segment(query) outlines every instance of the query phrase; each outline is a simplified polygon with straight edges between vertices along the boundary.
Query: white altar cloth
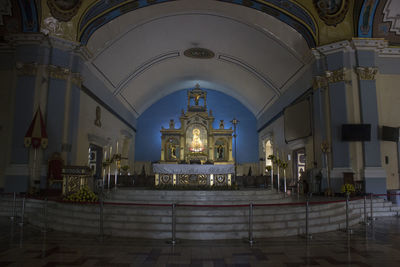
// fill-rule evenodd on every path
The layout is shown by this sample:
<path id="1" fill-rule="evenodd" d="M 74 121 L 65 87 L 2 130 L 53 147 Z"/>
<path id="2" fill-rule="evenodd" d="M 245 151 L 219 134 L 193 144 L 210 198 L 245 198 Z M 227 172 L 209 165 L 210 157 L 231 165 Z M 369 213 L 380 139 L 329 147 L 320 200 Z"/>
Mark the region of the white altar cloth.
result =
<path id="1" fill-rule="evenodd" d="M 205 164 L 206 165 L 194 164 L 153 164 L 153 169 L 154 173 L 163 174 L 234 174 L 234 164 L 209 165 Z"/>

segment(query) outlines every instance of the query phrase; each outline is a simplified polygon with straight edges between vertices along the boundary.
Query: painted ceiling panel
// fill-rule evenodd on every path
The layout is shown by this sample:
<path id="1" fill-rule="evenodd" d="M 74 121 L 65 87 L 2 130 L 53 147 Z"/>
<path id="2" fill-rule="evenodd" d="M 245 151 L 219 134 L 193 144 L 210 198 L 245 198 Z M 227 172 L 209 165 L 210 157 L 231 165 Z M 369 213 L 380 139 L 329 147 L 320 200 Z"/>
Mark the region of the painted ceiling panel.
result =
<path id="1" fill-rule="evenodd" d="M 265 87 L 265 83 L 255 76 L 250 74 L 245 70 L 235 65 L 217 60 L 211 61 L 186 58 L 168 60 L 154 66 L 132 82 L 120 93 L 139 114 L 149 107 L 152 104 L 163 97 L 175 91 L 194 87 L 198 82 L 201 88 L 212 89 L 231 95 L 248 107 L 255 115 L 268 102 L 275 96 L 271 89 Z M 173 74 L 169 71 L 173 69 Z M 180 61 L 179 65 L 176 61 Z"/>
<path id="2" fill-rule="evenodd" d="M 157 99 L 174 91 L 194 86 L 196 79 L 210 85 L 206 88 L 221 91 L 235 97 L 249 108 L 257 116 L 259 112 L 278 99 L 289 83 L 309 62 L 310 52 L 306 42 L 298 32 L 284 23 L 264 13 L 240 6 L 213 2 L 213 6 L 206 6 L 207 1 L 180 1 L 180 6 L 173 2 L 153 6 L 127 13 L 109 22 L 94 33 L 88 43 L 88 47 L 93 56 L 90 61 L 103 79 L 109 81 L 109 89 L 138 116 Z M 193 59 L 183 56 L 184 51 L 193 47 L 207 48 L 214 52 L 215 57 L 210 59 Z M 191 2 L 193 6 L 186 6 L 186 2 Z M 189 87 L 182 87 L 187 83 Z"/>

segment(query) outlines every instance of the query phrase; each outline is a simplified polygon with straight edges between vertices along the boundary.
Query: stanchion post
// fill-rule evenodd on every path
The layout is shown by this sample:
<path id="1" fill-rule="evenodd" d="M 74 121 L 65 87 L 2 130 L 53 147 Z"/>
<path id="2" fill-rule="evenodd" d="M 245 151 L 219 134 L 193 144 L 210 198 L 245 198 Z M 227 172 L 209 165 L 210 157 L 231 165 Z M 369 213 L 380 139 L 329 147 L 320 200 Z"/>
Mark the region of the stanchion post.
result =
<path id="1" fill-rule="evenodd" d="M 174 203 L 170 206 L 172 207 L 171 214 L 171 240 L 166 243 L 168 243 L 174 245 L 177 243 L 176 238 L 176 213 L 175 215 L 176 209 L 176 204 Z"/>
<path id="2" fill-rule="evenodd" d="M 370 215 L 369 219 L 372 221 L 375 220 L 375 219 L 373 215 L 373 195 L 374 194 L 370 193 Z"/>
<path id="3" fill-rule="evenodd" d="M 365 193 L 364 198 L 364 202 L 363 200 L 364 206 L 364 219 L 363 224 L 365 225 L 369 225 L 368 221 L 368 217 L 366 204 L 367 200 L 367 196 Z"/>
<path id="4" fill-rule="evenodd" d="M 349 200 L 350 194 L 348 193 L 346 193 L 346 204 L 345 202 L 346 208 L 346 227 L 345 231 L 349 234 L 353 233 L 352 232 L 352 231 L 349 227 Z"/>
<path id="5" fill-rule="evenodd" d="M 46 196 L 43 203 L 43 227 L 42 231 L 43 233 L 47 232 L 47 203 L 48 201 Z"/>
<path id="6" fill-rule="evenodd" d="M 310 234 L 309 233 L 309 201 L 312 194 L 313 193 L 307 193 L 306 198 L 306 224 L 305 231 L 306 229 L 305 238 L 308 239 L 312 239 L 312 235 Z"/>
<path id="7" fill-rule="evenodd" d="M 10 217 L 11 221 L 14 221 L 16 218 L 16 192 L 14 192 L 13 195 L 13 205 L 12 212 L 12 216 Z"/>
<path id="8" fill-rule="evenodd" d="M 249 234 L 249 244 L 252 245 L 253 245 L 255 241 L 253 239 L 253 204 L 252 201 L 249 205 L 249 230 L 248 228 Z"/>
<path id="9" fill-rule="evenodd" d="M 25 205 L 25 195 L 22 200 L 22 204 L 21 215 L 21 220 L 19 224 L 21 226 L 23 226 L 24 222 Z"/>

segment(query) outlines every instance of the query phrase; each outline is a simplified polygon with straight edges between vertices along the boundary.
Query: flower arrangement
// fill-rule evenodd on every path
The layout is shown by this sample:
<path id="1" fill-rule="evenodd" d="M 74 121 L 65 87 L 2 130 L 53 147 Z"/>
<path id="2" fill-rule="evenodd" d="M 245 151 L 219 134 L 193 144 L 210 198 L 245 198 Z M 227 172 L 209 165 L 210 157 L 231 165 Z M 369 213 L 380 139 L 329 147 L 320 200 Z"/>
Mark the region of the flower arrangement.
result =
<path id="1" fill-rule="evenodd" d="M 355 188 L 354 185 L 346 183 L 347 184 L 342 185 L 341 190 L 342 193 L 350 194 L 355 192 Z"/>
<path id="2" fill-rule="evenodd" d="M 86 186 L 84 186 L 78 191 L 65 197 L 64 200 L 75 202 L 93 202 L 98 201 L 98 196 Z"/>

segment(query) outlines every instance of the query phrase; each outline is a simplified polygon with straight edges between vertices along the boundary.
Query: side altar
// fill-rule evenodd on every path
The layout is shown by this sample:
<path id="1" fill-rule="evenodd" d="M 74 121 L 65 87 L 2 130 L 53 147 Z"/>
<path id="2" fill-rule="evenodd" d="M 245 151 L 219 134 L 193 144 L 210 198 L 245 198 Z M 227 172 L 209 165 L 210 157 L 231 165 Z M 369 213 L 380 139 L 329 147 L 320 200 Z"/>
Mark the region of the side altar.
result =
<path id="1" fill-rule="evenodd" d="M 175 128 L 175 124 L 174 120 L 170 120 L 168 129 L 161 128 L 161 159 L 159 164 L 153 164 L 153 168 L 155 175 L 155 185 L 164 184 L 189 185 L 230 185 L 232 176 L 234 173 L 234 160 L 232 156 L 232 128 L 225 129 L 223 120 L 220 119 L 219 128 L 215 129 L 213 127 L 214 117 L 211 110 L 207 111 L 207 91 L 201 90 L 198 85 L 192 90 L 188 90 L 188 103 L 186 112 L 182 109 L 180 119 L 180 128 Z"/>

